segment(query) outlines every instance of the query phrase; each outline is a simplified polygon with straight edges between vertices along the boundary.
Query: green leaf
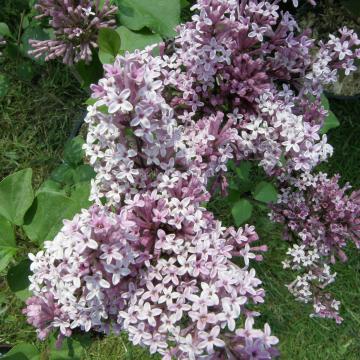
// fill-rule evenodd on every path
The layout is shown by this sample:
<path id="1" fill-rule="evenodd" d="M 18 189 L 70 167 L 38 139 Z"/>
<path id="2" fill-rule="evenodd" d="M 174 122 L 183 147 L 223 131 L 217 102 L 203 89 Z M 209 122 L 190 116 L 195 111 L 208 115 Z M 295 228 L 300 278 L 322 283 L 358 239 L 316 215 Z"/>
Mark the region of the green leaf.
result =
<path id="1" fill-rule="evenodd" d="M 322 106 L 326 109 L 324 110 L 329 110 L 330 108 L 329 100 L 327 98 L 323 93 L 321 96 L 321 102 Z"/>
<path id="2" fill-rule="evenodd" d="M 32 186 L 32 169 L 25 169 L 10 175 L 0 182 L 0 214 L 13 223 L 17 225 L 22 225 L 24 216 L 26 212 L 32 204 L 34 197 Z"/>
<path id="3" fill-rule="evenodd" d="M 252 204 L 246 199 L 242 199 L 237 202 L 234 205 L 231 211 L 236 225 L 239 226 L 246 222 L 251 217 L 253 208 Z"/>
<path id="4" fill-rule="evenodd" d="M 74 215 L 82 209 L 89 208 L 92 203 L 92 202 L 89 201 L 90 192 L 91 190 L 91 186 L 90 182 L 80 182 L 82 183 L 75 184 L 75 187 L 70 197 L 73 202 L 73 207 L 72 211 Z M 71 218 L 73 217 L 72 215 Z"/>
<path id="5" fill-rule="evenodd" d="M 181 8 L 185 8 L 189 6 L 190 4 L 188 0 L 180 0 L 180 2 Z"/>
<path id="6" fill-rule="evenodd" d="M 117 55 L 120 49 L 121 42 L 119 34 L 114 30 L 109 28 L 102 28 L 99 30 L 98 41 L 99 51 L 115 56 Z"/>
<path id="7" fill-rule="evenodd" d="M 40 360 L 40 353 L 37 348 L 33 345 L 28 343 L 20 343 L 12 348 L 7 354 L 2 357 L 1 358 L 1 359 L 8 360 Z"/>
<path id="8" fill-rule="evenodd" d="M 329 111 L 329 113 L 326 119 L 325 120 L 323 125 L 320 131 L 321 134 L 325 134 L 331 129 L 336 128 L 340 126 L 340 123 L 337 118 L 335 114 L 331 111 Z"/>
<path id="9" fill-rule="evenodd" d="M 63 194 L 54 192 L 42 192 L 38 194 L 32 206 L 26 215 L 25 219 L 25 223 L 23 227 L 27 236 L 33 241 L 40 245 L 47 240 L 52 240 L 62 227 L 64 219 L 71 219 L 83 208 L 88 208 L 91 204 L 88 199 L 90 192 L 90 183 L 84 182 L 83 183 L 77 184 L 70 197 L 64 196 Z"/>
<path id="10" fill-rule="evenodd" d="M 65 195 L 66 193 L 61 184 L 61 183 L 58 182 L 51 179 L 48 179 L 43 183 L 37 191 L 36 193 L 36 197 L 39 193 L 44 192 L 51 192 L 60 193 Z"/>
<path id="11" fill-rule="evenodd" d="M 91 343 L 89 334 L 86 334 L 82 336 L 73 336 L 69 338 L 65 338 L 60 349 L 55 348 L 55 341 L 56 341 L 54 337 L 51 339 L 50 348 L 49 360 L 69 360 L 67 359 L 76 360 L 81 360 L 85 346 L 86 347 Z"/>
<path id="12" fill-rule="evenodd" d="M 134 32 L 123 26 L 116 29 L 120 36 L 122 41 L 121 44 L 121 50 L 126 51 L 132 52 L 136 50 L 136 49 L 143 50 L 146 46 L 162 42 L 162 39 L 160 35 L 152 33 L 148 31 Z"/>
<path id="13" fill-rule="evenodd" d="M 5 75 L 1 74 L 0 75 L 0 98 L 6 96 L 6 95 L 8 92 L 10 85 L 10 83 L 8 79 Z"/>
<path id="14" fill-rule="evenodd" d="M 61 164 L 61 165 L 54 169 L 50 176 L 51 180 L 58 182 L 62 184 L 71 184 L 73 183 L 74 169 L 68 164 Z"/>
<path id="15" fill-rule="evenodd" d="M 258 184 L 257 185 L 255 189 L 253 194 L 255 199 L 261 202 L 268 203 L 272 202 L 276 202 L 278 194 L 278 193 L 275 187 L 270 183 L 263 181 Z"/>
<path id="16" fill-rule="evenodd" d="M 93 52 L 92 61 L 88 64 L 84 63 L 86 62 L 81 61 L 75 65 L 75 68 L 77 72 L 82 80 L 82 84 L 81 84 L 83 88 L 87 88 L 93 83 L 97 83 L 100 78 L 102 78 L 103 74 L 103 68 L 98 56 L 97 53 Z"/>
<path id="17" fill-rule="evenodd" d="M 7 24 L 3 22 L 0 22 L 0 36 L 5 36 L 12 37 L 12 35 Z"/>
<path id="18" fill-rule="evenodd" d="M 33 62 L 29 61 L 27 62 L 22 62 L 18 65 L 17 70 L 17 74 L 20 80 L 26 81 L 30 81 L 35 77 L 37 73 L 37 69 L 33 66 L 35 65 Z"/>
<path id="19" fill-rule="evenodd" d="M 78 166 L 74 171 L 74 182 L 77 183 L 83 182 L 85 181 L 89 182 L 91 179 L 95 178 L 96 174 L 94 170 L 91 166 L 87 164 L 85 164 Z"/>
<path id="20" fill-rule="evenodd" d="M 158 0 L 154 1 L 144 0 L 117 0 L 119 10 L 118 14 L 121 24 L 124 25 L 130 29 L 135 31 L 140 30 L 146 27 L 150 28 L 153 32 L 157 33 L 166 38 L 175 36 L 175 28 L 180 22 L 180 0 Z"/>
<path id="21" fill-rule="evenodd" d="M 99 50 L 98 57 L 99 55 L 99 59 L 102 64 L 110 64 L 114 63 L 115 59 L 115 56 L 109 53 L 105 52 L 101 50 Z"/>
<path id="22" fill-rule="evenodd" d="M 83 159 L 85 155 L 83 148 L 82 148 L 85 142 L 83 138 L 80 136 L 78 136 L 70 140 L 65 144 L 64 153 L 64 159 L 69 165 L 76 166 L 82 163 Z"/>
<path id="23" fill-rule="evenodd" d="M 33 241 L 41 245 L 46 240 L 52 240 L 62 227 L 64 219 L 69 215 L 72 215 L 70 209 L 74 207 L 73 201 L 69 198 L 59 193 L 49 192 L 40 192 L 37 196 L 32 206 L 26 215 L 25 219 L 25 223 L 23 227 L 27 236 Z"/>
<path id="24" fill-rule="evenodd" d="M 28 57 L 39 63 L 43 63 L 45 58 L 44 56 L 41 57 L 36 59 L 31 55 L 29 53 L 30 50 L 32 50 L 32 46 L 28 43 L 30 39 L 37 40 L 46 40 L 50 38 L 49 34 L 40 27 L 35 27 L 29 26 L 24 32 L 21 38 L 21 40 L 22 44 L 21 44 L 20 48 L 24 56 Z"/>
<path id="25" fill-rule="evenodd" d="M 240 192 L 237 190 L 229 188 L 228 190 L 228 194 L 226 198 L 225 198 L 227 202 L 231 205 L 232 205 L 238 201 L 241 197 L 241 192 Z"/>
<path id="26" fill-rule="evenodd" d="M 239 178 L 244 181 L 248 180 L 251 168 L 251 163 L 247 161 L 242 161 L 238 167 L 236 167 L 236 172 Z"/>
<path id="27" fill-rule="evenodd" d="M 14 230 L 12 224 L 7 220 L 4 217 L 0 216 L 0 271 L 4 270 L 13 258 L 17 251 L 15 236 Z"/>
<path id="28" fill-rule="evenodd" d="M 28 288 L 30 284 L 28 277 L 32 274 L 30 270 L 30 266 L 31 262 L 29 259 L 23 259 L 20 263 L 13 267 L 8 270 L 7 276 L 7 280 L 9 287 L 14 294 L 20 299 L 24 301 L 28 298 L 31 294 Z"/>

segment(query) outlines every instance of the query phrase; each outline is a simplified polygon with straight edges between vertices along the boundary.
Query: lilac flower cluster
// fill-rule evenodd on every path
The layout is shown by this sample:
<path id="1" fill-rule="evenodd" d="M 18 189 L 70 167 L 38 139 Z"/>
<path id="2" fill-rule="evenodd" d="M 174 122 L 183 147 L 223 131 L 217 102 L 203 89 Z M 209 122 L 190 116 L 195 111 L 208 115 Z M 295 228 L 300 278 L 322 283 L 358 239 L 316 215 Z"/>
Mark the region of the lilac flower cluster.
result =
<path id="1" fill-rule="evenodd" d="M 27 307 L 24 311 L 30 323 L 37 328 L 39 337 L 43 339 L 54 329 L 60 329 L 60 337 L 70 336 L 73 329 L 78 328 L 87 331 L 91 329 L 105 332 L 126 330 L 133 343 L 149 347 L 151 353 L 160 352 L 164 358 L 194 359 L 201 355 L 220 356 L 230 353 L 236 358 L 245 358 L 256 351 L 268 359 L 277 352 L 271 347 L 279 341 L 270 334 L 270 327 L 266 324 L 264 332 L 253 328 L 254 318 L 257 314 L 246 309 L 248 303 L 263 303 L 264 290 L 259 287 L 261 281 L 255 277 L 255 271 L 246 269 L 250 259 L 258 257 L 253 251 L 265 251 L 264 247 L 251 246 L 258 238 L 253 227 L 247 226 L 236 231 L 232 228 L 226 229 L 205 210 L 180 206 L 189 202 L 187 197 L 180 201 L 177 197 L 170 198 L 170 202 L 160 193 L 153 192 L 138 197 L 131 205 L 124 206 L 118 215 L 98 206 L 85 210 L 71 221 L 65 221 L 64 227 L 54 240 L 45 243 L 45 250 L 30 256 L 32 263 L 31 289 L 35 295 L 27 301 Z M 245 266 L 239 267 L 230 261 L 233 256 L 242 256 Z M 236 328 L 236 320 L 241 316 L 246 319 L 245 328 Z M 160 209 L 174 208 L 175 203 L 176 209 L 159 218 Z M 182 213 L 186 214 L 179 227 L 172 225 Z"/>
<path id="2" fill-rule="evenodd" d="M 35 7 L 40 14 L 37 18 L 50 17 L 49 24 L 54 30 L 55 39 L 45 40 L 30 40 L 29 42 L 34 49 L 29 52 L 36 58 L 46 55 L 45 60 L 51 60 L 57 58 L 61 58 L 64 63 L 68 65 L 81 61 L 90 62 L 92 58 L 92 49 L 97 48 L 97 38 L 99 29 L 104 28 L 114 27 L 116 24 L 114 17 L 117 11 L 117 7 L 110 5 L 110 0 L 106 0 L 101 6 L 100 0 L 82 0 L 78 1 L 70 0 L 39 0 Z"/>
<path id="3" fill-rule="evenodd" d="M 237 130 L 233 156 L 236 160 L 249 159 L 259 160 L 269 175 L 277 175 L 284 171 L 309 171 L 320 162 L 325 160 L 333 152 L 324 135 L 320 139 L 319 131 L 327 114 L 320 104 L 320 96 L 323 90 L 322 86 L 336 81 L 340 70 L 344 70 L 348 74 L 355 70 L 352 64 L 360 55 L 357 47 L 360 43 L 356 34 L 344 28 L 340 32 L 340 39 L 332 36 L 327 44 L 316 44 L 309 36 L 309 31 L 299 33 L 297 24 L 292 16 L 288 13 L 281 14 L 277 2 L 257 1 L 202 1 L 198 1 L 194 7 L 200 14 L 193 16 L 193 21 L 184 25 L 179 28 L 179 37 L 174 41 L 178 51 L 169 60 L 173 69 L 169 72 L 165 81 L 181 92 L 173 98 L 172 104 L 186 108 L 183 114 L 187 121 L 197 119 L 200 113 L 213 113 L 217 110 L 227 109 L 226 114 L 236 121 L 232 127 Z M 186 71 L 181 71 L 176 66 L 179 62 L 186 67 Z"/>
<path id="4" fill-rule="evenodd" d="M 237 358 L 257 353 L 268 359 L 277 354 L 273 346 L 279 341 L 270 334 L 270 328 L 266 324 L 264 332 L 253 328 L 254 317 L 258 314 L 246 308 L 249 303 L 262 303 L 264 294 L 254 270 L 249 268 L 250 259 L 261 260 L 262 256 L 256 253 L 266 251 L 266 246 L 251 246 L 258 238 L 253 227 L 247 226 L 243 229 L 224 228 L 200 204 L 210 199 L 205 187 L 208 177 L 220 171 L 226 160 L 227 142 L 231 141 L 233 132 L 219 128 L 225 114 L 220 113 L 198 122 L 193 130 L 185 129 L 175 119 L 174 111 L 167 103 L 163 93 L 164 85 L 160 78 L 166 64 L 160 59 L 151 57 L 150 51 L 118 57 L 114 65 L 105 65 L 106 77 L 92 87 L 94 96 L 98 100 L 88 113 L 89 132 L 85 150 L 97 173 L 93 186 L 92 199 L 99 204 L 67 223 L 55 240 L 45 244 L 46 251 L 33 256 L 31 287 L 35 296 L 29 299 L 25 312 L 42 337 L 52 329 L 59 328 L 62 336 L 70 336 L 72 328 L 79 327 L 84 330 L 115 331 L 126 330 L 133 343 L 149 347 L 151 353 L 158 352 L 165 358 L 193 359 L 206 354 L 214 357 L 229 354 Z M 206 162 L 207 142 L 219 153 L 211 152 Z M 235 265 L 231 260 L 234 256 L 242 258 L 242 266 Z M 236 320 L 241 317 L 246 327 L 236 328 Z M 105 104 L 107 114 L 100 110 Z M 101 204 L 105 197 L 106 207 Z M 49 311 L 53 316 L 49 321 Z"/>
<path id="5" fill-rule="evenodd" d="M 192 21 L 178 27 L 175 41 L 160 45 L 160 56 L 153 56 L 153 47 L 116 57 L 114 64 L 104 65 L 104 78 L 92 86 L 93 105 L 89 106 L 86 121 L 88 128 L 87 142 L 84 146 L 88 160 L 97 174 L 92 183 L 91 199 L 95 205 L 66 223 L 54 241 L 46 243 L 44 251 L 33 256 L 31 286 L 34 296 L 29 299 L 25 312 L 42 339 L 53 329 L 59 329 L 62 337 L 71 335 L 72 329 L 108 331 L 127 331 L 132 342 L 149 348 L 151 353 L 159 352 L 165 359 L 268 359 L 278 355 L 274 346 L 278 342 L 266 324 L 263 331 L 253 327 L 258 313 L 248 306 L 264 302 L 264 292 L 249 261 L 260 261 L 267 246 L 252 244 L 259 239 L 252 225 L 237 229 L 223 227 L 205 207 L 217 186 L 226 189 L 227 162 L 231 159 L 238 163 L 244 160 L 257 161 L 270 176 L 282 177 L 310 171 L 333 152 L 325 137 L 318 134 L 327 114 L 320 102 L 321 86 L 330 80 L 324 74 L 332 73 L 332 82 L 345 65 L 360 56 L 355 47 L 360 43 L 354 33 L 342 30 L 341 38 L 331 38 L 329 43 L 316 46 L 308 31 L 299 34 L 296 22 L 289 13 L 280 13 L 278 1 L 232 0 L 198 0 Z M 333 277 L 321 259 L 329 253 L 304 248 L 302 263 L 309 257 L 318 277 L 321 269 L 322 284 L 330 283 Z M 335 208 L 342 224 L 343 209 L 350 201 L 345 199 L 339 208 Z M 320 305 L 338 306 L 325 296 Z M 330 246 L 329 254 L 337 248 Z"/>
<path id="6" fill-rule="evenodd" d="M 295 237 L 296 241 L 300 241 L 301 245 L 293 245 L 288 252 L 291 257 L 283 262 L 284 268 L 290 268 L 299 274 L 294 282 L 288 286 L 289 290 L 300 300 L 304 302 L 314 301 L 314 316 L 334 318 L 338 323 L 342 320 L 338 313 L 339 303 L 323 290 L 326 286 L 334 281 L 336 274 L 331 274 L 330 267 L 338 259 L 344 262 L 347 258 L 343 250 L 350 239 L 354 242 L 357 248 L 360 248 L 360 191 L 354 192 L 350 195 L 346 195 L 350 187 L 347 183 L 342 189 L 338 184 L 339 175 L 329 179 L 325 174 L 319 173 L 318 175 L 304 174 L 300 177 L 287 179 L 287 187 L 285 183 L 272 214 L 273 220 L 285 224 L 285 238 L 290 240 Z"/>

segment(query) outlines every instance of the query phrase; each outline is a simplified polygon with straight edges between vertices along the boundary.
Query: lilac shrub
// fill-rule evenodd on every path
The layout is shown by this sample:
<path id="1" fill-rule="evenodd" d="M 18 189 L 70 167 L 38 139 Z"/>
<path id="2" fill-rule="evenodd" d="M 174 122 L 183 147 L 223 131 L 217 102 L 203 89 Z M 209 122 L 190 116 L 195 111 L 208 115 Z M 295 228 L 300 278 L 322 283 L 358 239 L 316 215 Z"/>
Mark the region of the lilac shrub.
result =
<path id="1" fill-rule="evenodd" d="M 104 28 L 111 28 L 115 27 L 116 23 L 114 18 L 118 8 L 110 4 L 110 0 L 106 0 L 103 5 L 100 5 L 100 0 L 82 0 L 78 1 L 72 0 L 39 0 L 35 7 L 40 14 L 37 18 L 49 18 L 49 24 L 54 30 L 55 39 L 45 40 L 30 40 L 29 42 L 33 49 L 30 54 L 37 58 L 45 55 L 45 60 L 49 60 L 57 58 L 61 58 L 64 63 L 68 65 L 81 61 L 90 62 L 92 58 L 92 50 L 97 47 L 97 38 L 99 29 Z"/>
<path id="2" fill-rule="evenodd" d="M 217 133 L 224 114 L 209 118 L 206 127 L 199 120 L 199 133 L 187 132 L 174 120 L 174 113 L 162 95 L 164 86 L 162 78 L 166 63 L 159 58 L 153 58 L 147 51 L 117 58 L 114 65 L 105 66 L 106 77 L 92 87 L 94 97 L 99 99 L 88 112 L 89 133 L 85 148 L 90 162 L 98 173 L 93 185 L 92 198 L 97 205 L 67 223 L 54 241 L 45 243 L 45 251 L 33 257 L 31 287 L 35 296 L 29 299 L 26 313 L 30 322 L 38 328 L 39 336 L 43 338 L 53 329 L 60 328 L 60 337 L 70 336 L 73 328 L 79 327 L 83 330 L 116 331 L 126 330 L 133 343 L 149 347 L 151 353 L 158 352 L 165 358 L 193 359 L 206 354 L 214 358 L 228 354 L 236 358 L 258 353 L 268 358 L 277 354 L 273 346 L 279 341 L 271 334 L 267 324 L 263 331 L 253 328 L 254 318 L 258 313 L 249 309 L 249 304 L 263 303 L 264 292 L 254 270 L 249 267 L 250 259 L 261 260 L 266 247 L 252 245 L 259 239 L 253 227 L 248 225 L 237 230 L 224 227 L 201 205 L 211 197 L 205 186 L 209 177 L 223 169 L 226 159 L 221 143 L 231 141 L 233 134 L 224 130 L 220 137 Z M 214 152 L 207 164 L 202 161 L 206 156 L 201 142 L 215 139 L 215 134 L 219 138 L 218 155 Z M 234 256 L 242 259 L 238 266 L 231 261 Z M 96 109 L 105 105 L 108 110 L 108 115 Z M 246 328 L 235 324 L 240 316 Z M 106 206 L 102 206 L 102 199 L 106 199 Z M 46 321 L 41 321 L 43 312 Z"/>
<path id="3" fill-rule="evenodd" d="M 274 219 L 288 226 L 288 207 L 300 199 L 309 209 L 310 217 L 292 219 L 299 244 L 289 250 L 290 260 L 285 264 L 303 273 L 303 289 L 296 283 L 289 285 L 289 290 L 307 301 L 314 296 L 317 314 L 337 318 L 338 302 L 314 289 L 334 281 L 326 258 L 342 256 L 343 236 L 359 232 L 357 192 L 347 197 L 335 182 L 321 175 L 306 175 L 332 154 L 332 148 L 320 131 L 328 114 L 321 104 L 322 86 L 336 81 L 340 71 L 349 74 L 354 70 L 354 60 L 360 57 L 357 47 L 360 43 L 355 33 L 343 28 L 339 37 L 331 36 L 328 42 L 315 43 L 308 29 L 301 33 L 291 14 L 279 12 L 279 1 L 198 0 L 192 21 L 178 27 L 176 40 L 159 46 L 161 55 L 153 56 L 154 46 L 117 57 L 113 64 L 104 65 L 104 78 L 91 86 L 93 105 L 89 106 L 86 121 L 88 128 L 87 141 L 84 147 L 89 163 L 95 168 L 96 176 L 92 182 L 91 199 L 95 205 L 68 221 L 54 240 L 45 243 L 45 249 L 32 256 L 31 296 L 25 310 L 29 322 L 36 327 L 40 338 L 45 338 L 53 330 L 59 330 L 59 341 L 77 328 L 85 331 L 118 332 L 125 330 L 133 343 L 148 347 L 151 353 L 159 352 L 165 359 L 267 359 L 277 356 L 277 338 L 271 335 L 268 323 L 262 331 L 254 325 L 259 303 L 264 301 L 264 292 L 252 266 L 252 261 L 260 261 L 267 246 L 254 244 L 259 239 L 253 226 L 247 225 L 239 229 L 224 227 L 205 207 L 217 188 L 226 191 L 227 162 L 254 161 L 279 182 L 294 178 L 293 187 L 307 176 L 320 184 L 310 189 L 306 187 L 284 191 L 273 208 Z M 336 196 L 325 197 L 330 188 L 340 201 L 332 202 Z M 302 200 L 306 191 L 310 191 L 309 203 Z"/>

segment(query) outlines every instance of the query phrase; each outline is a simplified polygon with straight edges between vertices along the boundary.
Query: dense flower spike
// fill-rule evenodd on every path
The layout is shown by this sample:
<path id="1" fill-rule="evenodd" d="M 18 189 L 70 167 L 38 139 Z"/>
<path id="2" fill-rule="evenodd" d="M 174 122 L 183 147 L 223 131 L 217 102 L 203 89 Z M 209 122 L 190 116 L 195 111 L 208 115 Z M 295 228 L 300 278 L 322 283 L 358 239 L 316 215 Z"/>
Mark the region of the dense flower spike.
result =
<path id="1" fill-rule="evenodd" d="M 290 268 L 300 274 L 293 283 L 288 286 L 290 291 L 300 300 L 305 302 L 314 301 L 314 316 L 335 318 L 338 323 L 342 320 L 338 314 L 339 303 L 331 298 L 329 294 L 325 294 L 322 290 L 325 286 L 334 281 L 336 274 L 330 274 L 330 267 L 336 260 L 345 261 L 347 258 L 343 250 L 349 240 L 354 241 L 356 247 L 360 249 L 360 192 L 354 192 L 350 196 L 346 194 L 351 186 L 346 185 L 342 188 L 338 185 L 339 175 L 329 179 L 325 174 L 319 173 L 318 175 L 304 174 L 299 178 L 293 178 L 287 179 L 287 188 L 285 182 L 280 196 L 272 214 L 273 220 L 285 224 L 285 238 L 300 241 L 301 245 L 295 245 L 287 251 L 291 258 L 283 262 L 285 268 Z"/>
<path id="2" fill-rule="evenodd" d="M 96 204 L 66 223 L 53 242 L 46 242 L 45 249 L 33 258 L 31 288 L 34 293 L 25 310 L 30 323 L 38 329 L 39 337 L 44 338 L 53 329 L 59 329 L 62 337 L 71 335 L 72 329 L 95 330 L 106 332 L 126 330 L 132 342 L 149 348 L 151 353 L 159 352 L 166 359 L 268 359 L 278 355 L 274 346 L 278 341 L 266 323 L 264 331 L 254 328 L 256 313 L 248 305 L 264 302 L 264 292 L 250 262 L 261 260 L 267 246 L 252 244 L 259 239 L 252 225 L 237 229 L 224 227 L 204 207 L 217 187 L 226 190 L 227 163 L 231 158 L 236 164 L 246 159 L 255 161 L 270 175 L 282 180 L 295 178 L 291 186 L 309 181 L 316 184 L 285 191 L 274 208 L 274 219 L 287 225 L 288 207 L 300 197 L 313 216 L 303 233 L 304 218 L 292 220 L 302 242 L 288 251 L 291 258 L 285 265 L 304 272 L 288 289 L 305 301 L 315 297 L 315 314 L 340 319 L 337 313 L 338 303 L 327 294 L 315 291 L 312 286 L 323 287 L 335 279 L 326 260 L 333 255 L 343 257 L 344 236 L 359 237 L 358 195 L 346 196 L 335 180 L 329 180 L 323 175 L 306 175 L 333 151 L 325 136 L 320 136 L 326 113 L 320 102 L 322 86 L 336 80 L 340 70 L 347 75 L 354 71 L 353 61 L 360 57 L 357 35 L 346 29 L 340 30 L 341 38 L 331 36 L 328 43 L 315 44 L 308 31 L 300 33 L 293 16 L 279 11 L 279 1 L 231 0 L 198 0 L 192 21 L 178 27 L 175 41 L 160 45 L 160 56 L 153 56 L 154 47 L 117 57 L 114 64 L 104 65 L 105 77 L 91 87 L 93 103 L 88 109 L 86 154 L 97 175 L 92 184 L 91 199 Z M 315 202 L 308 204 L 303 199 L 308 191 Z"/>
<path id="3" fill-rule="evenodd" d="M 49 60 L 57 58 L 61 58 L 65 64 L 71 65 L 82 60 L 88 63 L 92 58 L 92 49 L 97 47 L 97 38 L 99 29 L 116 26 L 114 17 L 117 11 L 116 7 L 110 4 L 110 0 L 106 0 L 101 6 L 100 0 L 82 0 L 78 1 L 72 0 L 39 0 L 35 8 L 40 14 L 37 18 L 50 17 L 49 24 L 54 30 L 55 39 L 47 40 L 30 40 L 33 50 L 29 52 L 36 58 L 46 55 L 45 59 Z"/>
<path id="4" fill-rule="evenodd" d="M 228 352 L 239 356 L 250 351 L 254 346 L 269 358 L 276 353 L 272 346 L 278 342 L 271 334 L 267 324 L 264 331 L 253 329 L 253 318 L 257 314 L 245 309 L 248 303 L 263 303 L 264 290 L 259 287 L 261 281 L 255 277 L 255 270 L 246 268 L 250 259 L 258 257 L 253 251 L 264 251 L 263 247 L 253 247 L 251 243 L 258 239 L 253 227 L 246 226 L 236 231 L 232 228 L 226 229 L 205 210 L 193 207 L 181 208 L 180 198 L 171 197 L 168 204 L 167 197 L 154 193 L 139 197 L 130 205 L 125 206 L 118 215 L 98 206 L 85 210 L 71 221 L 66 221 L 62 230 L 53 241 L 45 243 L 45 250 L 30 256 L 32 263 L 31 289 L 35 295 L 27 301 L 26 313 L 30 323 L 36 327 L 40 338 L 45 338 L 52 329 L 59 329 L 61 336 L 70 336 L 73 329 L 78 328 L 87 331 L 93 329 L 104 332 L 126 330 L 133 343 L 148 346 L 151 353 L 158 352 L 169 358 L 192 359 L 204 354 L 224 354 Z M 165 204 L 165 209 L 173 208 L 159 222 L 153 219 Z M 231 262 L 232 256 L 242 256 L 244 263 L 242 268 Z M 246 320 L 244 329 L 236 329 L 236 321 L 240 316 Z M 179 212 L 185 214 L 182 221 L 178 223 Z M 168 345 L 170 339 L 175 345 Z"/>

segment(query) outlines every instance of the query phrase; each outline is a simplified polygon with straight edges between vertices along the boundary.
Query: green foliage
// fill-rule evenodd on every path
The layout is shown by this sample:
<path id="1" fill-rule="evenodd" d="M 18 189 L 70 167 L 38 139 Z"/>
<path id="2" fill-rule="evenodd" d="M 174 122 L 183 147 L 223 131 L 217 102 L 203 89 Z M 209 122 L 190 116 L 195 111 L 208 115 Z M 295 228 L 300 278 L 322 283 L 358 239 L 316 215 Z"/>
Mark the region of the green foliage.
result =
<path id="1" fill-rule="evenodd" d="M 241 199 L 235 203 L 231 210 L 236 226 L 240 226 L 250 219 L 252 214 L 253 208 L 253 206 L 248 199 Z"/>
<path id="2" fill-rule="evenodd" d="M 122 40 L 121 47 L 121 51 L 127 51 L 132 52 L 137 49 L 141 50 L 145 48 L 146 46 L 158 43 L 160 43 L 162 40 L 161 36 L 157 34 L 154 34 L 147 30 L 143 30 L 136 32 L 130 30 L 124 26 L 120 26 L 116 31 L 118 32 Z"/>
<path id="3" fill-rule="evenodd" d="M 73 139 L 69 140 L 65 145 L 64 152 L 64 161 L 72 166 L 76 166 L 82 163 L 83 159 L 85 155 L 83 148 L 82 148 L 85 142 L 83 138 L 79 136 L 78 136 Z"/>
<path id="4" fill-rule="evenodd" d="M 17 74 L 20 80 L 25 81 L 32 81 L 35 76 L 38 75 L 39 71 L 39 70 L 35 65 L 33 62 L 29 61 L 28 62 L 24 62 L 19 65 L 17 70 Z"/>
<path id="5" fill-rule="evenodd" d="M 2 22 L 0 22 L 0 36 L 11 37 L 12 37 L 12 35 L 7 24 Z"/>
<path id="6" fill-rule="evenodd" d="M 78 206 L 70 198 L 65 196 L 60 193 L 50 192 L 40 192 L 37 196 L 25 219 L 25 223 L 23 227 L 28 238 L 40 245 L 47 240 L 52 240 L 62 226 L 63 219 L 69 219 L 77 212 Z"/>
<path id="7" fill-rule="evenodd" d="M 33 345 L 28 343 L 20 343 L 12 348 L 5 356 L 1 357 L 1 359 L 8 360 L 39 360 L 40 358 L 40 353 L 37 348 Z"/>
<path id="8" fill-rule="evenodd" d="M 66 143 L 64 151 L 64 163 L 54 170 L 50 178 L 43 183 L 37 191 L 35 199 L 32 184 L 32 169 L 27 169 L 17 172 L 5 178 L 0 184 L 0 271 L 4 270 L 11 261 L 17 252 L 13 225 L 21 226 L 30 240 L 41 246 L 45 240 L 51 240 L 61 228 L 64 219 L 70 219 L 83 208 L 87 208 L 92 204 L 89 200 L 90 190 L 90 181 L 95 175 L 94 170 L 88 165 L 83 163 L 84 153 L 82 147 L 84 140 L 80 137 L 76 137 Z"/>
<path id="9" fill-rule="evenodd" d="M 321 134 L 325 134 L 331 129 L 336 128 L 340 126 L 340 124 L 336 116 L 330 109 L 330 105 L 328 100 L 324 95 L 321 97 L 321 101 L 323 106 L 328 112 L 328 114 L 321 129 Z"/>
<path id="10" fill-rule="evenodd" d="M 0 98 L 5 97 L 5 96 L 8 92 L 9 86 L 10 86 L 9 82 L 8 77 L 2 74 L 0 74 Z"/>
<path id="11" fill-rule="evenodd" d="M 25 259 L 15 266 L 11 267 L 8 271 L 7 276 L 7 282 L 11 290 L 19 299 L 24 301 L 30 296 L 30 292 L 28 288 L 30 284 L 28 277 L 31 275 L 30 266 L 31 263 L 29 259 Z"/>
<path id="12" fill-rule="evenodd" d="M 239 179 L 243 181 L 248 181 L 249 179 L 249 178 L 251 167 L 252 166 L 250 162 L 246 161 L 242 161 L 239 166 L 235 168 L 236 173 Z"/>
<path id="13" fill-rule="evenodd" d="M 14 229 L 12 225 L 8 220 L 1 216 L 0 217 L 0 272 L 5 269 L 5 268 L 10 262 L 17 251 L 16 243 L 15 238 Z"/>
<path id="14" fill-rule="evenodd" d="M 275 202 L 276 202 L 278 193 L 276 189 L 273 184 L 272 184 L 268 182 L 262 181 L 256 185 L 253 195 L 255 200 L 266 203 Z"/>
<path id="15" fill-rule="evenodd" d="M 99 57 L 100 61 L 104 64 L 113 63 L 115 58 L 118 54 L 120 50 L 121 40 L 119 34 L 115 30 L 107 28 L 101 28 L 99 31 L 98 41 L 99 51 Z"/>
<path id="16" fill-rule="evenodd" d="M 52 240 L 63 224 L 63 219 L 70 219 L 83 208 L 88 208 L 91 204 L 88 200 L 90 193 L 90 181 L 95 175 L 94 170 L 88 165 L 82 163 L 84 153 L 82 146 L 84 142 L 81 137 L 76 137 L 66 143 L 64 151 L 64 163 L 54 170 L 49 179 L 43 183 L 37 192 L 35 200 L 26 215 L 24 229 L 26 234 L 31 240 L 40 245 L 47 240 Z"/>
<path id="17" fill-rule="evenodd" d="M 137 31 L 147 27 L 155 33 L 159 34 L 165 38 L 171 37 L 175 35 L 175 28 L 180 22 L 180 0 L 158 0 L 154 1 L 142 0 L 115 0 L 119 8 L 118 16 L 121 23 L 130 29 Z"/>
<path id="18" fill-rule="evenodd" d="M 75 68 L 81 79 L 80 81 L 82 86 L 82 87 L 87 89 L 92 83 L 97 83 L 100 78 L 102 77 L 103 73 L 102 62 L 101 62 L 97 53 L 93 52 L 93 56 L 92 61 L 88 64 L 87 64 L 83 61 L 80 62 L 75 65 Z"/>
<path id="19" fill-rule="evenodd" d="M 44 57 L 38 58 L 40 59 L 35 59 L 31 54 L 30 56 L 29 51 L 33 49 L 29 43 L 30 38 L 31 39 L 36 40 L 46 40 L 50 38 L 50 32 L 43 29 L 39 26 L 30 26 L 26 28 L 21 37 L 21 44 L 20 49 L 23 55 L 23 56 L 28 57 L 35 61 L 39 63 L 43 63 L 44 61 Z"/>
<path id="20" fill-rule="evenodd" d="M 56 340 L 54 336 L 52 339 L 49 348 L 49 360 L 81 360 L 84 350 L 84 348 L 89 346 L 91 342 L 88 334 L 80 336 L 73 336 L 70 338 L 65 338 L 60 349 L 55 348 L 55 342 Z"/>
<path id="21" fill-rule="evenodd" d="M 335 114 L 331 111 L 329 111 L 329 113 L 325 120 L 322 128 L 321 129 L 321 134 L 325 134 L 331 129 L 336 128 L 340 126 L 340 123 Z"/>
<path id="22" fill-rule="evenodd" d="M 32 204 L 34 197 L 32 186 L 32 169 L 26 169 L 7 176 L 0 184 L 0 214 L 13 223 L 17 225 L 22 225 L 24 216 L 26 212 Z"/>

